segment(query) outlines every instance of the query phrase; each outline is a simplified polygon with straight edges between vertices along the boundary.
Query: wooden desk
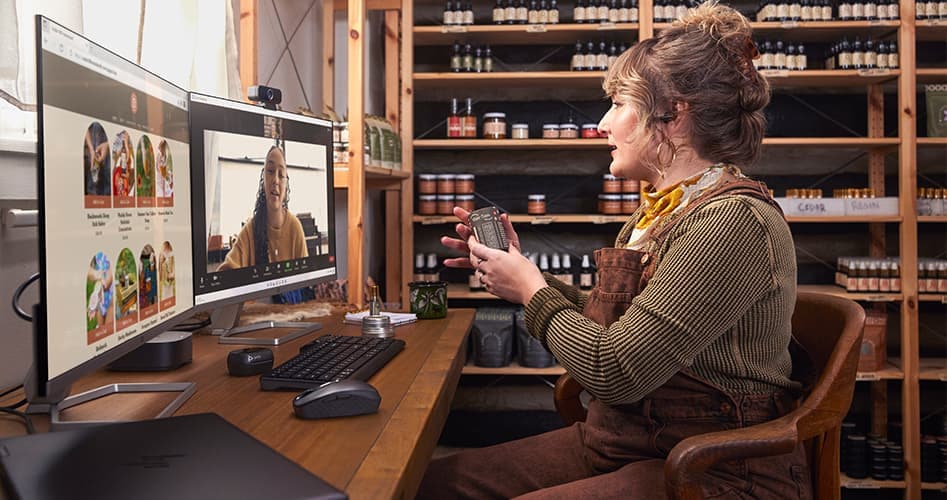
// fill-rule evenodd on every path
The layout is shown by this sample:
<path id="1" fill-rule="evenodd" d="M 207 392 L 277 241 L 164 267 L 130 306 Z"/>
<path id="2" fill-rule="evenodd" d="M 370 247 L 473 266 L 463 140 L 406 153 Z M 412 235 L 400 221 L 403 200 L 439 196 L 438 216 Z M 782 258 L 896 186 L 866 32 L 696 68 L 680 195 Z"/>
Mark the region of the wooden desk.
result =
<path id="1" fill-rule="evenodd" d="M 349 495 L 352 499 L 413 498 L 447 417 L 465 357 L 464 341 L 472 323 L 474 311 L 470 309 L 453 309 L 443 320 L 426 320 L 396 328 L 396 337 L 407 341 L 405 349 L 369 380 L 383 397 L 377 414 L 322 420 L 302 420 L 294 416 L 291 402 L 297 392 L 264 392 L 259 390 L 259 377 L 232 377 L 227 374 L 226 354 L 239 346 L 217 344 L 217 337 L 194 336 L 194 362 L 173 372 L 147 373 L 98 372 L 82 379 L 73 388 L 73 394 L 106 384 L 122 382 L 187 381 L 197 382 L 197 391 L 176 414 L 215 412 Z M 67 410 L 63 415 L 64 420 L 113 418 L 130 419 L 152 417 L 175 396 L 164 394 L 116 394 Z M 323 333 L 359 334 L 359 327 L 341 324 L 341 317 L 319 318 L 324 327 L 317 332 L 273 349 L 277 365 L 297 353 L 300 346 Z M 0 420 L 0 435 L 19 435 L 25 433 L 21 423 L 4 415 Z M 46 428 L 49 423 L 33 416 L 38 428 Z M 260 478 L 276 481 L 280 478 Z"/>

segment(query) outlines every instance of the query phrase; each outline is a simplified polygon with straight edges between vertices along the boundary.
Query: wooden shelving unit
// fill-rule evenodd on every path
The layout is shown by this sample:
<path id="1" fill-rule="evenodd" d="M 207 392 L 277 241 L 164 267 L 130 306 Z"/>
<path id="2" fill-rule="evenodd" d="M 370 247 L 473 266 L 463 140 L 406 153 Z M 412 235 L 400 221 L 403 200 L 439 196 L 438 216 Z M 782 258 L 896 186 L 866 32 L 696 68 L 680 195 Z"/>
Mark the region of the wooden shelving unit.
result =
<path id="1" fill-rule="evenodd" d="M 917 216 L 915 206 L 919 150 L 925 151 L 925 162 L 938 161 L 936 148 L 947 149 L 947 138 L 918 138 L 916 128 L 918 83 L 947 83 L 947 67 L 916 68 L 916 41 L 947 41 L 947 22 L 915 21 L 913 0 L 901 0 L 899 21 L 876 21 L 752 23 L 756 37 L 788 41 L 825 43 L 848 37 L 897 40 L 901 69 L 868 71 L 846 70 L 764 71 L 773 88 L 801 93 L 842 94 L 866 93 L 868 128 L 864 137 L 774 137 L 764 139 L 764 148 L 779 155 L 784 151 L 799 149 L 826 154 L 867 153 L 868 186 L 885 195 L 886 155 L 896 157 L 898 182 L 895 192 L 886 193 L 899 199 L 898 215 L 879 217 L 789 217 L 791 224 L 865 224 L 871 237 L 871 256 L 900 255 L 902 265 L 902 291 L 898 293 L 850 293 L 834 285 L 802 285 L 799 290 L 812 290 L 853 299 L 863 304 L 886 303 L 896 308 L 901 354 L 884 370 L 859 374 L 859 379 L 874 383 L 872 393 L 885 382 L 901 384 L 901 419 L 906 468 L 904 481 L 856 480 L 842 476 L 843 488 L 890 488 L 903 490 L 905 498 L 918 500 L 922 489 L 943 489 L 943 485 L 920 483 L 920 445 L 919 380 L 945 380 L 947 371 L 942 360 L 919 360 L 917 302 L 945 302 L 945 295 L 917 293 L 918 224 L 947 224 L 947 216 Z M 651 22 L 652 0 L 642 0 L 640 7 L 641 23 L 599 29 L 597 25 L 517 26 L 472 26 L 461 29 L 410 25 L 402 33 L 405 44 L 420 46 L 448 46 L 456 40 L 478 44 L 541 45 L 561 44 L 570 47 L 577 40 L 599 39 L 627 41 L 648 38 L 670 25 Z M 511 88 L 522 94 L 522 88 L 539 88 L 577 93 L 594 92 L 601 84 L 603 72 L 540 71 L 466 74 L 430 71 L 437 66 L 426 66 L 424 71 L 413 72 L 413 61 L 407 60 L 405 78 L 416 93 L 461 90 L 475 96 L 477 91 Z M 503 140 L 422 138 L 405 142 L 409 151 L 430 151 L 439 158 L 447 157 L 442 152 L 471 151 L 494 157 L 500 152 L 559 150 L 597 151 L 606 148 L 604 139 L 550 140 Z M 539 218 L 521 214 L 511 214 L 514 224 L 624 223 L 626 216 L 603 216 L 595 214 L 552 214 Z M 452 284 L 447 292 L 451 299 L 495 301 L 488 292 L 471 292 L 465 284 Z M 412 216 L 415 225 L 453 224 L 452 216 Z M 885 94 L 897 93 L 895 124 L 885 122 Z M 885 234 L 892 224 L 897 224 L 897 248 L 885 248 Z M 537 374 L 534 370 L 508 367 L 494 374 Z M 809 51 L 810 67 L 819 67 L 820 54 Z M 411 97 L 404 102 L 407 109 L 414 105 Z M 481 370 L 467 366 L 465 374 Z M 890 137 L 893 124 L 898 131 Z"/>
<path id="2" fill-rule="evenodd" d="M 503 375 L 525 375 L 548 376 L 558 376 L 564 374 L 565 370 L 561 366 L 557 365 L 545 368 L 534 368 L 521 366 L 515 361 L 508 366 L 495 368 L 483 367 L 470 364 L 464 366 L 461 372 L 465 375 L 492 375 L 496 376 Z"/>

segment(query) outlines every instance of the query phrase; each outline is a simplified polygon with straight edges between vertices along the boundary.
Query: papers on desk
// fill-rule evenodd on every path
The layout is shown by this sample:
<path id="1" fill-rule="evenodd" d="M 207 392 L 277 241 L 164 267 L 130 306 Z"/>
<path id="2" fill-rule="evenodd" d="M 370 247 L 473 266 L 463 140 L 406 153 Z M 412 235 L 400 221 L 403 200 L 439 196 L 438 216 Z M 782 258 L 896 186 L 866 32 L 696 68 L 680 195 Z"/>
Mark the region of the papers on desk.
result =
<path id="1" fill-rule="evenodd" d="M 414 313 L 404 313 L 382 312 L 381 315 L 388 316 L 390 319 L 392 326 L 397 326 L 417 321 L 417 315 Z M 368 310 L 351 313 L 346 313 L 344 320 L 345 323 L 356 324 L 361 324 L 363 318 L 369 314 Z"/>

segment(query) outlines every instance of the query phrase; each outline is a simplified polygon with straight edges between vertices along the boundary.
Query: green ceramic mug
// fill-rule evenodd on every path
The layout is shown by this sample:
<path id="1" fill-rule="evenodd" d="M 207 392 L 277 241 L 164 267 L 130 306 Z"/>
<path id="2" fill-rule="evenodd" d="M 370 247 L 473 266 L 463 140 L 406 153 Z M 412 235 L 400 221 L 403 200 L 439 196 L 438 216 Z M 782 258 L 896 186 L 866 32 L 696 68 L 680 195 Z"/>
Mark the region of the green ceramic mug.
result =
<path id="1" fill-rule="evenodd" d="M 409 293 L 410 311 L 416 314 L 419 319 L 434 319 L 446 317 L 447 311 L 447 282 L 443 281 L 416 281 L 408 283 L 409 289 Z"/>

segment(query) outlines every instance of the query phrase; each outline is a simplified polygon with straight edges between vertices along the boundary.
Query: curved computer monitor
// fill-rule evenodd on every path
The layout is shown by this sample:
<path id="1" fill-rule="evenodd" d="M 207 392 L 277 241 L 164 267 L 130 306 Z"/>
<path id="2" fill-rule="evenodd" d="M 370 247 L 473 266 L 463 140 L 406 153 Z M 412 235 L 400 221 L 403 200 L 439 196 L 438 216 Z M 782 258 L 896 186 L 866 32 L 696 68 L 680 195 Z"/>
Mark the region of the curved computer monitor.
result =
<path id="1" fill-rule="evenodd" d="M 336 279 L 336 259 L 332 156 L 332 125 L 329 121 L 219 98 L 192 93 L 189 102 L 193 206 L 193 258 L 195 305 L 202 309 L 219 310 L 220 306 L 269 297 L 305 286 Z"/>
<path id="2" fill-rule="evenodd" d="M 31 401 L 53 404 L 60 401 L 77 377 L 102 367 L 172 326 L 193 310 L 190 165 L 187 92 L 51 20 L 37 16 L 38 170 L 40 301 L 34 321 L 36 331 L 34 365 L 27 383 Z"/>

